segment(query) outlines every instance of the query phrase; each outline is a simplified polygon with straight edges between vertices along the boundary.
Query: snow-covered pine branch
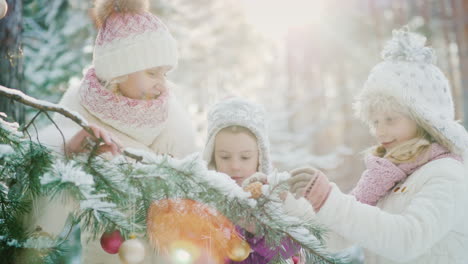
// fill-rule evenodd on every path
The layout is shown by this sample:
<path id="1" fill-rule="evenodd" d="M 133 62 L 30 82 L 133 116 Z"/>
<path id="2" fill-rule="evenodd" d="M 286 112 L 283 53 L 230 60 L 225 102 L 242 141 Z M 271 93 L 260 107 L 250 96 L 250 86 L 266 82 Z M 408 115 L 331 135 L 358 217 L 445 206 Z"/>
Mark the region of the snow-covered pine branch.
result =
<path id="1" fill-rule="evenodd" d="M 70 119 L 87 131 L 90 135 L 94 135 L 92 129 L 88 126 L 88 122 L 78 113 L 67 108 L 63 106 L 34 98 L 25 94 L 21 91 L 5 87 L 0 84 L 0 95 L 4 96 L 13 100 L 34 108 L 40 111 L 45 112 L 55 112 L 60 114 Z M 141 157 L 125 151 L 123 151 L 123 154 L 138 161 L 142 159 Z"/>

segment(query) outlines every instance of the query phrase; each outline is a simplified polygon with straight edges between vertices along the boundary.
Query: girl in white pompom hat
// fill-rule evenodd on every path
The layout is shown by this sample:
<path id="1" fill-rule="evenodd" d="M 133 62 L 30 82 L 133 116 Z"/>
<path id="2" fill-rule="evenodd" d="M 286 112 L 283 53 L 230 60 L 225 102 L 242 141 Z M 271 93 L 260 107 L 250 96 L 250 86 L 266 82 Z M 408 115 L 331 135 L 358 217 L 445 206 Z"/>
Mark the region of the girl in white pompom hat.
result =
<path id="1" fill-rule="evenodd" d="M 393 32 L 393 37 L 383 50 L 383 61 L 373 68 L 356 103 L 357 115 L 367 123 L 379 144 L 372 149 L 365 160 L 366 170 L 350 195 L 345 194 L 321 172 L 312 168 L 299 169 L 294 172 L 291 181 L 291 191 L 305 196 L 313 206 L 316 213 L 316 219 L 334 231 L 333 239 L 329 240 L 330 246 L 355 244 L 365 249 L 365 263 L 410 263 L 415 264 L 468 263 L 466 251 L 468 247 L 468 179 L 466 166 L 468 145 L 468 133 L 454 118 L 454 109 L 449 82 L 439 68 L 434 65 L 435 57 L 433 50 L 424 46 L 425 38 L 404 28 Z"/>

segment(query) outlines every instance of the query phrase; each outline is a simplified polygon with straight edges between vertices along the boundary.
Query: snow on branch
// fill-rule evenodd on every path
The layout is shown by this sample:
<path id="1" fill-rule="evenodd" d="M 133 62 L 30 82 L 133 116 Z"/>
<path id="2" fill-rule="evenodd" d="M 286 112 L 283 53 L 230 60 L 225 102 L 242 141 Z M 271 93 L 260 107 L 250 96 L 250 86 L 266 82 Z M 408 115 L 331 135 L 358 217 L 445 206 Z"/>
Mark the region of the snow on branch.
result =
<path id="1" fill-rule="evenodd" d="M 88 126 L 88 122 L 78 113 L 70 110 L 60 105 L 41 100 L 36 99 L 23 93 L 21 91 L 5 87 L 0 84 L 0 95 L 36 109 L 42 112 L 55 112 L 60 114 L 70 119 L 76 123 L 89 133 L 90 135 L 94 135 L 92 129 Z M 122 151 L 124 155 L 138 161 L 142 160 L 142 156 L 135 155 L 126 151 Z"/>

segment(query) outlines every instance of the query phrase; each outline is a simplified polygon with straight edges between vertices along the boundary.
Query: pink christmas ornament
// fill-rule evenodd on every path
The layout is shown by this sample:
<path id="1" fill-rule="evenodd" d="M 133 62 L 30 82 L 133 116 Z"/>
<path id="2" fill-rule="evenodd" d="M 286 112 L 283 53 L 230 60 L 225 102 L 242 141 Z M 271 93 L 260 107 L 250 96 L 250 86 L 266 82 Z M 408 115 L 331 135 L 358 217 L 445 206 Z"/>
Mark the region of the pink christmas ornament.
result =
<path id="1" fill-rule="evenodd" d="M 104 251 L 105 251 L 110 254 L 117 254 L 121 245 L 124 241 L 124 239 L 121 235 L 119 230 L 116 230 L 112 232 L 106 232 L 101 236 L 100 243 Z"/>

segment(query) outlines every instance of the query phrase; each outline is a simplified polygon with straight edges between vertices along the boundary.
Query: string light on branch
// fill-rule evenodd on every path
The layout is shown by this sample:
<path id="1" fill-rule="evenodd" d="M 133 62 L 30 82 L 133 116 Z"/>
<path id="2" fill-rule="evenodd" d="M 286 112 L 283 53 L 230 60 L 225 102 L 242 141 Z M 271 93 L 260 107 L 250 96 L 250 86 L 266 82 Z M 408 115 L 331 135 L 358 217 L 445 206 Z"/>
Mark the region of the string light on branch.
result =
<path id="1" fill-rule="evenodd" d="M 193 243 L 189 241 L 184 241 L 180 240 L 182 241 L 175 241 L 171 244 L 170 249 L 170 255 L 172 260 L 174 264 L 190 264 L 192 263 L 200 257 L 200 248 L 198 247 Z"/>

